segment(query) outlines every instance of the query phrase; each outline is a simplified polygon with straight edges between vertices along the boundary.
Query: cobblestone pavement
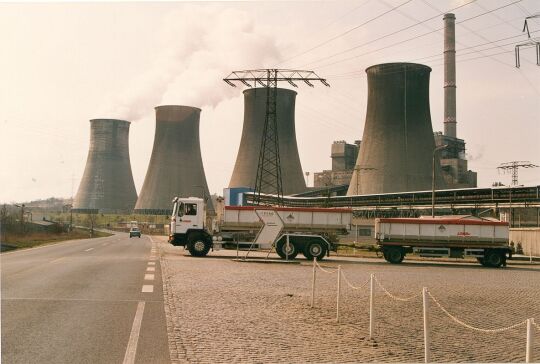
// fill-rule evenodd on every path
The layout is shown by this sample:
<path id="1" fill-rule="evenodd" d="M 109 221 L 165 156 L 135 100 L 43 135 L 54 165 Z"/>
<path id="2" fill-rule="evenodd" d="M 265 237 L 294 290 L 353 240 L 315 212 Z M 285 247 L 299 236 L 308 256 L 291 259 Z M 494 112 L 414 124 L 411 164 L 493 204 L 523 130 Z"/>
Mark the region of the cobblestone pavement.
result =
<path id="1" fill-rule="evenodd" d="M 391 265 L 383 261 L 354 258 L 331 258 L 320 263 L 326 269 L 336 268 L 339 263 L 352 285 L 359 285 L 367 281 L 372 272 L 389 292 L 400 297 L 417 296 L 409 302 L 395 301 L 376 285 L 375 304 L 375 340 L 368 340 L 369 314 L 369 284 L 360 290 L 352 290 L 342 281 L 341 319 L 339 324 L 335 322 L 337 274 L 317 273 L 316 308 L 310 308 L 312 267 L 305 259 L 298 259 L 302 264 L 235 262 L 235 251 L 211 252 L 207 258 L 192 258 L 182 249 L 163 243 L 160 248 L 163 273 L 171 362 L 229 363 L 235 362 L 423 362 L 424 351 L 421 289 L 425 286 L 449 312 L 472 326 L 489 329 L 511 326 L 533 316 L 540 323 L 540 265 L 511 265 L 504 269 L 492 269 L 470 264 L 404 262 L 400 265 Z M 525 358 L 526 330 L 525 324 L 501 333 L 477 332 L 461 326 L 450 319 L 431 300 L 430 315 L 432 326 L 432 360 L 438 362 L 523 362 Z M 540 330 L 536 330 L 535 359 L 540 361 Z M 265 256 L 256 252 L 255 257 Z"/>

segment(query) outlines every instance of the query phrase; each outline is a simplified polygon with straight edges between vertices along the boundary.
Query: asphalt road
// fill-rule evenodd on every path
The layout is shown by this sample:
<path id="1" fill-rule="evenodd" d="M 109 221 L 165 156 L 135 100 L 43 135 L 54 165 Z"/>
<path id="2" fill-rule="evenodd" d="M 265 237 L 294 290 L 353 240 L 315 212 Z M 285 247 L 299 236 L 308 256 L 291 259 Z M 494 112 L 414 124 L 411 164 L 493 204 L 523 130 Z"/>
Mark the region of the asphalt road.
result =
<path id="1" fill-rule="evenodd" d="M 73 241 L 11 253 L 5 253 L 0 256 L 1 284 L 1 363 L 170 363 L 159 258 L 151 252 L 153 244 L 148 236 L 130 239 L 127 234 L 118 234 L 110 237 Z"/>

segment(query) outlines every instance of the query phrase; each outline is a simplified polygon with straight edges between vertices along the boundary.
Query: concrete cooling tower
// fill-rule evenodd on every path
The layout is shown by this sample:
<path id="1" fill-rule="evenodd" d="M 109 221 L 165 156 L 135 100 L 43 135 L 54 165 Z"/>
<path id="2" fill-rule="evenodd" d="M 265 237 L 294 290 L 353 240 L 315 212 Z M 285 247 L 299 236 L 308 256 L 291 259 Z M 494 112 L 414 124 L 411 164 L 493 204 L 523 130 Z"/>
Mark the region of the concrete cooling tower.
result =
<path id="1" fill-rule="evenodd" d="M 429 97 L 429 79 L 431 68 L 425 65 L 409 63 L 388 63 L 373 66 L 366 69 L 368 84 L 368 98 L 366 119 L 361 147 L 348 191 L 347 195 L 368 194 L 425 190 L 432 190 L 432 159 L 435 146 L 430 114 Z M 438 157 L 436 163 L 436 188 L 444 188 Z"/>
<path id="2" fill-rule="evenodd" d="M 240 187 L 255 188 L 257 169 L 262 141 L 266 110 L 267 88 L 252 88 L 244 91 L 244 120 L 241 141 L 233 173 L 229 184 L 229 188 Z M 301 166 L 296 139 L 295 126 L 295 104 L 296 92 L 292 90 L 277 88 L 277 123 L 283 192 L 285 196 L 307 190 Z M 275 191 L 263 191 L 263 193 L 275 193 Z"/>
<path id="3" fill-rule="evenodd" d="M 109 119 L 92 119 L 91 123 L 90 146 L 85 169 L 80 185 L 73 204 L 74 211 L 83 211 L 89 209 L 97 209 L 102 213 L 131 213 L 137 198 L 129 157 L 129 132 L 130 122 L 121 120 Z"/>
<path id="4" fill-rule="evenodd" d="M 177 196 L 182 197 L 206 197 L 210 214 L 214 211 L 211 201 L 203 166 L 200 147 L 199 130 L 200 109 L 195 107 L 170 105 L 156 107 L 156 125 L 153 149 L 145 180 L 135 207 L 135 213 L 150 214 L 169 214 L 172 207 L 172 199 Z"/>

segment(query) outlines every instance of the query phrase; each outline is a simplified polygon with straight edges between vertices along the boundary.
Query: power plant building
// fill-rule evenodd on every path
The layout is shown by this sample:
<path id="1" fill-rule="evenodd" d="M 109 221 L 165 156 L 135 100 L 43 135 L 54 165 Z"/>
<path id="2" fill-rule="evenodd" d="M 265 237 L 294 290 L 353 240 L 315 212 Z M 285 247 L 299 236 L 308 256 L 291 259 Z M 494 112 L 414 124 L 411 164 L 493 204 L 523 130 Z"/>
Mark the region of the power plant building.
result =
<path id="1" fill-rule="evenodd" d="M 243 128 L 240 145 L 231 179 L 228 188 L 244 187 L 254 189 L 255 185 L 261 147 L 262 143 L 267 104 L 267 96 L 268 88 L 253 88 L 244 91 L 244 117 Z M 283 193 L 288 195 L 306 191 L 306 184 L 304 179 L 297 146 L 295 127 L 295 106 L 296 92 L 289 89 L 277 88 L 276 109 L 278 144 L 281 169 Z M 267 191 L 263 190 L 262 193 L 275 193 L 275 191 Z"/>
<path id="2" fill-rule="evenodd" d="M 334 141 L 331 147 L 331 152 L 332 166 L 331 170 L 324 170 L 321 172 L 314 173 L 314 188 L 333 186 L 347 185 L 350 183 L 357 158 L 361 142 L 360 140 L 356 140 L 353 145 L 342 140 L 340 141 Z"/>
<path id="3" fill-rule="evenodd" d="M 200 109 L 188 106 L 167 105 L 156 107 L 156 125 L 154 143 L 151 157 L 145 180 L 135 207 L 135 212 L 145 214 L 169 214 L 172 206 L 172 199 L 177 196 L 182 197 L 196 197 L 207 198 L 208 213 L 214 213 L 203 166 L 200 147 L 199 131 Z"/>
<path id="4" fill-rule="evenodd" d="M 347 195 L 370 194 L 411 191 L 430 190 L 432 185 L 432 167 L 435 145 L 431 121 L 429 99 L 429 79 L 431 68 L 424 65 L 411 63 L 388 63 L 372 66 L 366 69 L 368 84 L 368 97 L 366 119 L 361 146 Z M 438 158 L 435 158 L 435 182 L 437 190 L 445 187 Z"/>
<path id="5" fill-rule="evenodd" d="M 90 123 L 90 145 L 84 173 L 73 203 L 73 212 L 80 212 L 121 213 L 131 213 L 137 199 L 137 195 L 135 187 L 130 163 L 129 150 L 129 132 L 130 122 L 122 120 L 110 119 L 92 119 Z"/>

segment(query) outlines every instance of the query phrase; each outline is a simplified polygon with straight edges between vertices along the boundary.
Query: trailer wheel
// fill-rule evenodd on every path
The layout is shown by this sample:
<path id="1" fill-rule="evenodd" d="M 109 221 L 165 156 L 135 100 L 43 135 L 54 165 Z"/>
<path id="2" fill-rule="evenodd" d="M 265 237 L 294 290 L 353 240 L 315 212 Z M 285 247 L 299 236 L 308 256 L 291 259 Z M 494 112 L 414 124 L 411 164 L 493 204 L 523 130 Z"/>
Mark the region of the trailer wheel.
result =
<path id="1" fill-rule="evenodd" d="M 288 258 L 290 260 L 295 259 L 298 254 L 298 250 L 297 246 L 290 241 L 289 244 L 289 248 L 287 251 L 287 246 L 286 239 L 280 239 L 276 244 L 276 252 L 282 259 L 286 259 Z"/>
<path id="2" fill-rule="evenodd" d="M 310 243 L 304 248 L 303 254 L 306 258 L 307 259 L 311 261 L 315 258 L 318 260 L 322 260 L 326 254 L 327 253 L 327 249 L 326 244 L 325 244 L 321 241 L 314 241 Z"/>
<path id="3" fill-rule="evenodd" d="M 187 246 L 189 251 L 192 256 L 201 257 L 206 256 L 210 249 L 211 245 L 203 234 L 199 233 L 191 233 L 188 238 L 188 242 Z"/>
<path id="4" fill-rule="evenodd" d="M 484 259 L 485 265 L 489 267 L 492 267 L 497 268 L 501 266 L 505 263 L 505 258 L 504 253 L 502 253 L 496 250 L 492 250 L 487 252 L 486 253 Z"/>
<path id="5" fill-rule="evenodd" d="M 384 249 L 383 253 L 385 260 L 393 264 L 398 264 L 402 262 L 405 256 L 405 254 L 404 250 L 400 247 L 389 247 Z"/>

